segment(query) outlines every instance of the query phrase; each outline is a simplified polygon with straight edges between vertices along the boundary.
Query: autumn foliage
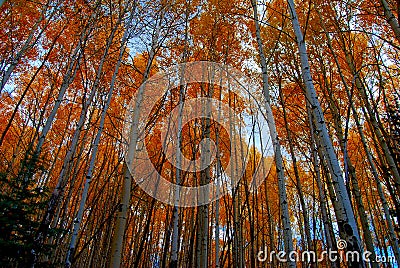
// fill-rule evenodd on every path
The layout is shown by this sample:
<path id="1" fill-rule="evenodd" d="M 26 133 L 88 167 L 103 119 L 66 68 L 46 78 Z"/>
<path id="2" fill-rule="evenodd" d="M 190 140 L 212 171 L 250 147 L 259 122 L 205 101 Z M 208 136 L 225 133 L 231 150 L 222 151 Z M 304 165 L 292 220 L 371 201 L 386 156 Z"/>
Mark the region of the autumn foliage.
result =
<path id="1" fill-rule="evenodd" d="M 118 1 L 50 0 L 27 1 L 6 0 L 0 10 L 0 267 L 11 267 L 70 267 L 106 267 L 115 262 L 127 267 L 280 267 L 275 258 L 270 264 L 256 259 L 259 250 L 283 250 L 286 246 L 282 203 L 288 206 L 293 249 L 297 251 L 335 249 L 337 239 L 342 236 L 342 224 L 338 217 L 337 190 L 325 146 L 319 132 L 304 80 L 304 72 L 287 2 L 279 0 L 257 2 L 260 32 L 257 36 L 251 1 L 197 0 Z M 399 3 L 395 1 L 333 1 L 295 1 L 298 18 L 306 45 L 312 80 L 344 182 L 360 238 L 359 246 L 380 256 L 399 258 L 400 220 L 400 69 Z M 218 200 L 204 206 L 179 208 L 158 201 L 142 190 L 128 174 L 125 159 L 127 144 L 123 131 L 129 103 L 149 78 L 180 62 L 210 61 L 232 66 L 258 83 L 253 95 L 234 92 L 217 84 L 195 83 L 169 89 L 155 104 L 148 122 L 138 122 L 145 125 L 143 138 L 134 145 L 146 150 L 156 171 L 171 182 L 175 182 L 179 171 L 180 185 L 197 186 L 220 179 L 229 186 L 235 179 L 239 183 Z M 182 103 L 201 97 L 214 98 L 231 107 L 239 120 L 234 121 L 226 114 L 208 121 L 203 118 L 194 119 L 183 125 L 180 140 L 164 141 L 161 133 L 169 128 L 168 115 Z M 278 182 L 279 172 L 274 161 L 274 145 L 269 134 L 264 95 L 258 37 L 261 41 L 265 56 L 270 102 L 280 146 L 287 199 L 283 201 Z M 213 141 L 217 155 L 208 169 L 191 172 L 177 169 L 166 157 L 165 149 L 179 144 L 183 157 L 201 162 L 205 137 Z M 349 263 L 324 261 L 320 263 L 296 263 L 297 267 L 362 267 Z M 266 173 L 260 186 L 254 187 L 254 174 L 261 169 Z M 235 152 L 243 152 L 240 162 L 228 165 Z M 173 260 L 174 234 L 177 242 L 177 263 Z M 226 170 L 232 166 L 244 171 L 240 174 Z M 223 128 L 222 120 L 233 128 Z M 121 251 L 116 250 L 120 239 Z M 256 109 L 249 102 L 257 102 Z"/>

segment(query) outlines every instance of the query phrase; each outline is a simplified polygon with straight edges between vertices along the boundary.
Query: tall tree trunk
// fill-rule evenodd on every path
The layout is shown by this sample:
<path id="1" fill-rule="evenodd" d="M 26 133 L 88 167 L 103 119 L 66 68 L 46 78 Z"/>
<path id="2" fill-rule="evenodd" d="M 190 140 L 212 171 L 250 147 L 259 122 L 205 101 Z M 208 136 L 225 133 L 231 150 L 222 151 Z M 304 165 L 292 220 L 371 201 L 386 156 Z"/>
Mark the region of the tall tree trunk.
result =
<path id="1" fill-rule="evenodd" d="M 328 132 L 321 106 L 318 100 L 311 75 L 305 43 L 300 27 L 293 0 L 288 0 L 289 7 L 293 28 L 295 33 L 300 55 L 303 79 L 306 87 L 306 92 L 307 100 L 310 104 L 313 118 L 315 119 L 316 133 L 321 141 L 331 175 L 337 197 L 339 200 L 339 209 L 336 213 L 339 229 L 339 233 L 342 239 L 346 240 L 348 246 L 346 250 L 354 250 L 362 252 L 361 245 L 361 240 L 357 228 L 356 222 L 344 181 L 343 175 Z M 358 267 L 362 267 L 363 263 L 350 263 L 351 266 Z"/>
<path id="2" fill-rule="evenodd" d="M 215 240 L 215 268 L 220 268 L 220 218 L 220 198 L 218 198 L 215 203 L 215 228 L 214 232 Z M 215 127 L 216 134 L 216 138 L 215 142 L 216 146 L 216 173 L 215 180 L 217 181 L 216 186 L 216 193 L 219 193 L 220 189 L 219 187 L 219 183 L 222 183 L 222 176 L 221 172 L 222 168 L 220 156 L 220 129 L 217 123 Z M 221 118 L 221 109 L 219 106 L 217 117 L 217 122 L 220 122 Z M 220 102 L 222 99 L 222 89 L 218 98 Z M 219 87 L 222 87 L 221 83 Z"/>
<path id="3" fill-rule="evenodd" d="M 269 242 L 269 244 L 265 243 L 263 244 L 270 246 L 267 248 L 275 248 L 274 230 L 273 225 L 274 227 L 273 219 L 271 211 L 269 194 L 267 182 L 265 180 L 264 185 L 264 191 L 265 199 L 267 214 L 267 218 L 268 226 L 267 230 Z M 260 146 L 262 148 L 264 148 L 262 136 L 261 131 L 261 127 L 258 121 L 258 130 L 259 134 Z M 264 174 L 268 173 L 266 172 L 265 161 L 261 161 L 262 168 L 263 170 L 263 174 Z M 273 260 L 271 264 L 275 266 L 275 260 Z"/>
<path id="4" fill-rule="evenodd" d="M 345 87 L 347 96 L 349 97 L 350 105 L 357 128 L 359 134 L 364 147 L 371 170 L 373 176 L 377 185 L 378 193 L 382 203 L 387 224 L 389 230 L 388 235 L 396 258 L 399 263 L 400 257 L 400 252 L 398 243 L 389 211 L 389 207 L 384 193 L 381 180 L 379 178 L 378 172 L 372 157 L 372 154 L 369 148 L 364 134 L 362 125 L 360 123 L 357 112 L 353 102 L 351 100 L 351 93 L 340 67 L 336 54 L 333 49 L 329 35 L 326 34 L 328 42 L 328 45 L 333 55 L 342 81 Z M 378 138 L 383 146 L 383 151 L 384 151 L 389 163 L 393 163 L 394 161 L 389 152 L 385 141 L 382 136 L 380 129 L 376 125 L 375 119 L 372 115 L 373 119 L 372 124 L 376 126 L 372 129 L 374 129 Z M 346 58 L 351 70 L 354 71 L 354 66 L 355 65 L 351 64 L 350 57 L 346 55 Z M 360 89 L 358 90 L 364 91 L 362 88 L 362 82 L 357 80 L 356 81 L 356 86 Z M 392 165 L 391 171 L 395 176 L 396 171 Z M 393 196 L 395 202 L 396 204 L 396 196 Z M 372 251 L 373 255 L 371 256 L 375 256 L 374 251 Z M 387 186 L 391 187 L 389 182 Z M 348 54 L 346 49 L 345 53 Z M 367 249 L 370 251 L 372 249 Z"/>
<path id="5" fill-rule="evenodd" d="M 333 239 L 331 235 L 331 225 L 329 220 L 328 215 L 325 192 L 325 188 L 322 182 L 318 156 L 318 151 L 317 147 L 315 143 L 315 137 L 314 128 L 311 115 L 308 108 L 308 116 L 310 132 L 311 150 L 311 157 L 314 170 L 315 177 L 317 184 L 319 195 L 320 206 L 325 235 L 328 248 L 333 249 L 337 247 L 334 246 Z M 330 267 L 336 268 L 337 266 L 336 262 L 332 262 Z"/>
<path id="6" fill-rule="evenodd" d="M 202 128 L 201 133 L 201 140 L 206 140 L 201 145 L 201 166 L 206 168 L 200 171 L 200 186 L 210 184 L 211 178 L 211 170 L 210 166 L 211 154 L 210 140 L 211 134 L 211 103 L 210 98 L 212 98 L 214 92 L 213 88 L 214 84 L 214 70 L 210 70 L 211 74 L 209 86 L 204 83 L 200 84 L 202 96 L 208 97 L 202 107 L 202 115 L 204 116 L 201 120 L 201 124 Z M 208 260 L 209 252 L 208 248 L 209 240 L 209 204 L 204 204 L 199 206 L 199 245 L 200 249 L 199 264 L 198 268 L 208 268 Z M 201 198 L 206 201 L 209 195 L 208 188 L 204 188 Z M 207 77 L 208 73 L 203 74 Z"/>
<path id="7" fill-rule="evenodd" d="M 250 0 L 253 8 L 253 13 L 256 30 L 256 37 L 258 46 L 258 50 L 261 63 L 263 87 L 263 93 L 266 101 L 265 106 L 268 125 L 273 145 L 275 158 L 276 171 L 278 176 L 279 201 L 281 210 L 281 215 L 283 227 L 285 249 L 288 254 L 293 251 L 292 231 L 291 230 L 289 214 L 288 201 L 286 191 L 286 185 L 284 173 L 282 154 L 275 122 L 272 111 L 271 106 L 267 68 L 266 58 L 264 53 L 258 17 L 257 4 L 255 0 Z M 288 267 L 295 267 L 295 262 L 288 260 Z"/>
<path id="8" fill-rule="evenodd" d="M 44 126 L 40 135 L 39 136 L 37 144 L 29 163 L 28 169 L 24 176 L 24 181 L 28 181 L 33 175 L 34 169 L 37 163 L 40 154 L 42 150 L 43 145 L 47 135 L 50 130 L 54 120 L 59 107 L 63 99 L 67 89 L 74 79 L 78 70 L 83 52 L 83 47 L 95 25 L 95 18 L 97 17 L 99 9 L 98 8 L 100 4 L 100 0 L 96 2 L 95 8 L 91 15 L 80 36 L 77 46 L 72 53 L 70 63 L 69 63 L 65 74 L 57 97 L 54 106 L 49 115 Z M 40 229 L 39 231 L 39 237 L 40 235 Z"/>
<path id="9" fill-rule="evenodd" d="M 188 6 L 186 6 L 185 13 L 184 46 L 182 60 L 182 71 L 180 76 L 179 97 L 178 128 L 176 155 L 176 179 L 175 184 L 180 186 L 181 180 L 181 176 L 182 172 L 181 167 L 181 162 L 182 131 L 182 118 L 183 114 L 184 102 L 185 91 L 186 85 L 184 85 L 185 67 L 185 63 L 187 59 L 188 41 L 188 25 L 189 13 Z M 174 196 L 173 221 L 172 246 L 171 250 L 172 252 L 171 259 L 170 268 L 178 268 L 178 248 L 179 240 L 179 207 L 178 207 L 180 195 L 179 187 L 176 186 Z"/>
<path id="10" fill-rule="evenodd" d="M 106 102 L 101 112 L 101 117 L 98 130 L 94 142 L 89 167 L 87 172 L 82 195 L 77 216 L 74 221 L 73 231 L 66 259 L 66 267 L 70 267 L 72 263 L 72 257 L 74 253 L 78 235 L 88 194 L 89 188 L 91 182 L 98 150 L 98 146 L 100 142 L 100 138 L 103 132 L 105 119 L 109 105 L 110 105 L 115 85 L 116 80 L 126 46 L 133 19 L 134 10 L 131 10 L 127 24 L 125 26 L 125 30 L 121 42 L 121 46 L 119 55 L 112 78 Z M 121 22 L 125 15 L 126 7 L 124 14 L 120 14 L 118 19 L 108 39 L 97 73 L 95 81 L 93 85 L 93 91 L 97 88 L 101 77 L 103 66 L 107 56 L 116 32 L 121 23 Z"/>
<path id="11" fill-rule="evenodd" d="M 29 180 L 33 175 L 34 168 L 36 165 L 46 137 L 49 131 L 67 88 L 73 80 L 77 71 L 82 53 L 82 47 L 89 34 L 93 28 L 94 20 L 97 15 L 97 8 L 93 11 L 89 20 L 80 37 L 79 42 L 72 55 L 72 58 L 68 67 L 67 72 L 63 78 L 63 81 L 55 104 L 46 122 L 38 141 L 38 143 L 31 159 L 31 162 L 25 175 L 25 181 Z M 35 236 L 34 245 L 32 251 L 32 266 L 36 265 L 37 257 L 36 253 L 40 250 L 47 235 L 48 228 L 56 206 L 55 198 L 51 198 L 44 217 Z M 80 133 L 75 132 L 75 136 L 72 142 L 71 148 L 75 148 Z M 90 103 L 94 93 L 94 88 L 91 93 L 93 95 L 89 97 L 88 102 Z M 81 115 L 80 122 L 82 126 L 84 121 L 84 116 Z M 72 155 L 76 149 L 69 150 L 68 154 Z M 98 8 L 99 0 L 96 4 Z M 84 106 L 82 110 L 86 110 Z M 55 191 L 60 190 L 56 188 Z"/>
<path id="12" fill-rule="evenodd" d="M 241 268 L 241 264 L 240 251 L 241 251 L 240 236 L 242 235 L 240 231 L 240 194 L 240 180 L 238 172 L 238 165 L 237 158 L 238 160 L 237 149 L 237 143 L 236 145 L 237 138 L 235 134 L 234 119 L 233 115 L 231 110 L 229 110 L 229 132 L 230 142 L 231 154 L 235 160 L 230 166 L 231 178 L 231 185 L 233 185 L 232 192 L 232 198 L 233 220 L 233 248 L 232 252 L 233 258 L 233 266 Z M 234 107 L 235 103 L 235 99 L 229 94 L 229 107 Z"/>
<path id="13" fill-rule="evenodd" d="M 295 154 L 293 141 L 287 118 L 286 109 L 286 105 L 283 94 L 281 86 L 281 81 L 279 81 L 279 95 L 282 106 L 283 116 L 285 128 L 286 130 L 290 153 L 292 160 L 294 173 L 296 181 L 296 189 L 299 197 L 304 225 L 304 227 L 308 249 L 309 251 L 313 251 L 312 239 L 311 235 L 310 226 L 309 216 L 304 197 L 299 173 L 297 164 L 297 160 Z M 312 263 L 312 260 L 305 260 L 311 262 L 312 267 L 316 266 Z"/>
<path id="14" fill-rule="evenodd" d="M 120 267 L 122 250 L 126 225 L 126 221 L 128 214 L 128 208 L 130 203 L 131 193 L 131 184 L 132 186 L 131 177 L 132 175 L 128 167 L 132 164 L 128 161 L 124 164 L 123 171 L 122 196 L 119 204 L 119 208 L 115 230 L 112 243 L 112 254 L 110 266 L 116 268 Z M 136 155 L 136 148 L 138 136 L 139 114 L 140 109 L 144 92 L 144 88 L 142 85 L 138 91 L 134 111 L 134 117 L 132 122 L 131 133 L 127 154 L 132 161 Z M 148 79 L 153 61 L 155 57 L 156 51 L 160 45 L 158 40 L 160 35 L 163 18 L 163 13 L 162 13 L 152 37 L 152 41 L 151 48 L 149 52 L 149 56 L 143 76 L 141 85 Z"/>
<path id="15" fill-rule="evenodd" d="M 341 119 L 336 102 L 332 99 L 332 92 L 329 91 L 327 95 L 329 105 L 331 109 L 333 116 L 333 120 L 337 136 L 340 143 L 340 147 L 344 156 L 344 159 L 347 170 L 346 174 L 349 174 L 349 178 L 352 182 L 355 199 L 357 206 L 363 231 L 366 246 L 367 250 L 371 252 L 371 259 L 376 259 L 373 241 L 369 227 L 368 219 L 365 210 L 363 202 L 356 175 L 355 168 L 352 163 L 348 155 L 347 146 L 347 137 L 344 136 L 341 123 Z M 340 65 L 338 60 L 336 54 L 333 49 L 330 37 L 326 29 L 320 13 L 318 12 L 321 24 L 324 30 L 327 41 L 328 46 L 332 53 L 340 76 L 346 90 L 349 101 L 353 107 L 352 96 L 342 73 Z M 324 71 L 324 80 L 327 90 L 329 87 L 328 82 Z M 373 262 L 371 264 L 372 267 L 376 268 L 378 267 L 377 263 Z"/>

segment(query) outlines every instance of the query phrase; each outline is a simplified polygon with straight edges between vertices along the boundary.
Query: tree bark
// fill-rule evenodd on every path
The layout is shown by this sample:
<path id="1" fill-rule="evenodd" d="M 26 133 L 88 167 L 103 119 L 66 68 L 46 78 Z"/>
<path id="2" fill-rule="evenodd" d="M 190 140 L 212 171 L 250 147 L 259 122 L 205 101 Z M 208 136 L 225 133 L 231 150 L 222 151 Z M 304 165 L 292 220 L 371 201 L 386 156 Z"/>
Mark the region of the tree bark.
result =
<path id="1" fill-rule="evenodd" d="M 128 167 L 132 164 L 128 161 L 124 164 L 123 171 L 122 196 L 120 201 L 116 225 L 112 243 L 112 255 L 110 265 L 111 267 L 116 268 L 120 267 L 121 261 L 121 257 L 127 218 L 128 214 L 128 208 L 130 204 L 131 192 L 131 184 L 132 186 L 131 177 L 135 174 L 131 174 Z M 134 116 L 131 129 L 131 133 L 128 149 L 128 154 L 130 159 L 134 159 L 136 152 L 136 148 L 138 136 L 139 113 L 145 88 L 141 86 L 138 91 L 137 97 L 134 110 Z M 155 31 L 152 37 L 152 41 L 151 48 L 149 52 L 149 56 L 143 76 L 141 85 L 148 79 L 153 61 L 155 57 L 156 51 L 160 44 L 158 43 L 162 25 L 161 24 L 163 19 L 163 13 L 161 13 L 161 17 L 158 21 Z"/>
<path id="2" fill-rule="evenodd" d="M 121 46 L 119 55 L 112 78 L 106 102 L 101 112 L 101 117 L 98 130 L 94 142 L 89 167 L 87 172 L 82 195 L 77 215 L 74 221 L 72 236 L 66 258 L 66 267 L 70 267 L 72 263 L 72 258 L 74 253 L 80 227 L 86 202 L 88 194 L 89 188 L 91 182 L 98 150 L 98 146 L 100 142 L 100 138 L 103 132 L 105 119 L 109 105 L 110 105 L 114 88 L 120 65 L 122 60 L 132 23 L 134 13 L 132 9 L 127 23 L 125 26 L 125 30 L 121 42 Z M 107 41 L 106 47 L 105 49 L 96 74 L 96 78 L 93 87 L 93 92 L 97 88 L 101 77 L 103 66 L 107 56 L 116 32 L 125 14 L 120 14 L 119 18 L 112 31 Z"/>
<path id="3" fill-rule="evenodd" d="M 286 182 L 284 174 L 283 162 L 280 144 L 275 122 L 272 111 L 271 106 L 267 68 L 266 58 L 264 53 L 258 17 L 257 4 L 255 0 L 250 0 L 253 8 L 253 13 L 256 30 L 256 35 L 258 47 L 258 51 L 261 63 L 263 87 L 263 93 L 266 101 L 265 104 L 268 126 L 273 144 L 275 159 L 276 170 L 278 177 L 279 200 L 281 211 L 281 215 L 283 227 L 285 249 L 288 254 L 293 251 L 292 231 L 291 230 L 289 214 L 288 201 L 286 191 Z M 288 267 L 295 267 L 295 262 L 288 260 Z"/>
<path id="4" fill-rule="evenodd" d="M 28 167 L 28 171 L 25 175 L 24 181 L 28 181 L 33 175 L 34 168 L 36 165 L 46 137 L 50 129 L 58 109 L 66 91 L 76 74 L 82 53 L 81 49 L 83 44 L 87 38 L 94 25 L 93 24 L 98 11 L 97 8 L 92 13 L 88 22 L 81 34 L 78 45 L 73 52 L 72 58 L 68 67 L 67 72 L 63 78 L 63 80 L 56 102 L 46 122 L 38 141 L 38 143 L 31 159 L 30 167 Z M 37 260 L 37 256 L 36 255 L 38 251 L 42 246 L 47 234 L 49 224 L 53 215 L 56 204 L 56 200 L 53 196 L 50 200 L 44 217 L 35 236 L 34 245 L 32 251 L 32 266 L 34 266 Z M 75 148 L 79 134 L 80 133 L 75 132 L 75 136 L 72 142 L 71 148 Z M 79 124 L 83 125 L 84 120 L 84 116 L 81 116 Z M 71 156 L 75 150 L 73 149 L 68 152 Z M 98 1 L 95 6 L 98 7 L 100 1 Z M 90 104 L 92 96 L 90 96 L 89 98 Z M 94 90 L 90 93 L 94 95 Z M 54 191 L 58 191 L 57 187 Z"/>
<path id="5" fill-rule="evenodd" d="M 386 0 L 380 0 L 384 13 L 386 19 L 390 26 L 392 30 L 395 35 L 396 39 L 400 42 L 400 27 L 399 23 L 394 14 L 391 10 Z"/>
<path id="6" fill-rule="evenodd" d="M 182 135 L 182 117 L 184 105 L 184 101 L 185 91 L 186 85 L 183 85 L 183 81 L 185 74 L 185 63 L 187 59 L 188 39 L 188 21 L 189 17 L 188 10 L 188 6 L 186 6 L 185 15 L 184 45 L 182 60 L 182 71 L 180 77 L 179 97 L 178 128 L 176 155 L 176 179 L 175 184 L 178 185 L 181 183 L 181 176 L 182 172 L 181 167 L 181 157 Z M 178 268 L 178 260 L 179 228 L 179 210 L 178 203 L 179 205 L 180 192 L 177 186 L 175 193 L 175 204 L 173 210 L 173 224 L 172 243 L 172 247 L 171 249 L 172 253 L 171 257 L 170 268 Z"/>
<path id="7" fill-rule="evenodd" d="M 348 246 L 346 250 L 356 250 L 362 253 L 360 236 L 359 236 L 356 222 L 344 181 L 343 175 L 328 132 L 321 106 L 318 100 L 311 75 L 305 43 L 300 27 L 293 0 L 288 0 L 289 7 L 293 28 L 295 33 L 300 55 L 303 79 L 306 87 L 306 94 L 307 100 L 310 104 L 313 119 L 315 120 L 316 133 L 321 141 L 328 165 L 331 174 L 331 178 L 333 182 L 338 200 L 339 210 L 335 211 L 337 217 L 340 237 L 346 241 Z M 355 267 L 362 267 L 364 264 L 349 264 Z"/>

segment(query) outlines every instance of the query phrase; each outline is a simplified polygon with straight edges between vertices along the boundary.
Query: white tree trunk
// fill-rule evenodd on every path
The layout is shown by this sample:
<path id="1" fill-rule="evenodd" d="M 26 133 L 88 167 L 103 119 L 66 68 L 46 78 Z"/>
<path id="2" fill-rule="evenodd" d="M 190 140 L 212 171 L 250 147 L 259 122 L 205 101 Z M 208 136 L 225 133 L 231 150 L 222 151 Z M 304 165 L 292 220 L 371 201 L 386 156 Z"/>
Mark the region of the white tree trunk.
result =
<path id="1" fill-rule="evenodd" d="M 13 71 L 27 51 L 35 45 L 42 34 L 50 22 L 50 18 L 54 15 L 58 8 L 53 8 L 53 10 L 46 22 L 34 40 L 35 34 L 41 22 L 44 20 L 50 3 L 48 2 L 47 4 L 43 5 L 44 7 L 39 17 L 33 26 L 23 46 L 22 47 L 13 58 L 12 61 L 1 79 L 0 84 L 0 93 L 1 93 L 9 79 Z M 0 1 L 0 7 L 6 1 Z M 58 5 L 58 3 L 55 4 Z"/>
<path id="2" fill-rule="evenodd" d="M 348 155 L 347 148 L 347 141 L 343 134 L 341 121 L 339 113 L 336 104 L 332 99 L 331 92 L 328 92 L 329 98 L 329 102 L 332 113 L 334 116 L 334 122 L 337 136 L 340 142 L 340 146 L 344 156 L 344 162 L 346 170 L 346 174 L 349 174 L 350 178 L 352 182 L 355 199 L 357 206 L 363 230 L 364 237 L 367 250 L 371 252 L 371 260 L 376 258 L 371 231 L 369 230 L 369 226 L 367 217 L 363 203 L 354 167 Z M 324 22 L 320 13 L 318 11 L 319 18 L 327 39 L 328 46 L 331 51 L 344 87 L 345 87 L 348 98 L 352 105 L 352 97 L 342 72 L 340 66 L 337 56 L 333 49 L 330 37 L 325 27 Z M 373 262 L 370 265 L 374 268 L 378 267 L 377 263 Z"/>
<path id="3" fill-rule="evenodd" d="M 324 227 L 324 231 L 328 248 L 333 248 L 333 240 L 330 233 L 330 226 L 328 217 L 328 213 L 326 207 L 326 199 L 324 187 L 321 178 L 321 174 L 319 165 L 318 154 L 315 142 L 315 137 L 313 124 L 311 116 L 308 116 L 310 129 L 311 151 L 311 158 L 313 163 L 315 176 L 319 193 L 319 198 L 322 217 Z M 336 262 L 332 262 L 330 267 L 337 268 Z"/>
<path id="4" fill-rule="evenodd" d="M 182 84 L 185 82 L 183 81 L 185 74 L 185 64 L 187 57 L 188 35 L 188 7 L 186 7 L 185 14 L 185 30 L 184 47 L 182 59 L 183 64 L 181 73 L 180 77 L 179 98 L 178 126 L 177 144 L 176 153 L 176 179 L 175 184 L 178 185 L 180 184 L 181 176 L 181 167 L 182 161 L 181 157 L 182 133 L 182 117 L 184 105 L 184 98 L 186 85 Z M 174 196 L 175 203 L 173 210 L 173 225 L 172 242 L 172 246 L 171 250 L 172 252 L 170 268 L 178 267 L 178 259 L 179 229 L 179 208 L 178 208 L 180 193 L 180 188 L 176 186 Z"/>
<path id="5" fill-rule="evenodd" d="M 87 25 L 82 32 L 79 40 L 78 44 L 73 53 L 65 75 L 64 75 L 60 90 L 56 100 L 54 106 L 47 119 L 40 136 L 34 153 L 34 157 L 38 157 L 42 149 L 43 144 L 48 133 L 52 125 L 53 121 L 67 89 L 74 79 L 79 66 L 82 55 L 83 54 L 82 47 L 83 44 L 88 37 L 94 26 L 95 22 L 94 20 L 98 13 L 98 5 L 100 2 L 99 0 L 96 4 L 96 9 L 92 13 L 88 21 Z"/>
<path id="6" fill-rule="evenodd" d="M 86 28 L 82 31 L 79 42 L 72 55 L 72 58 L 67 70 L 67 73 L 64 75 L 62 84 L 55 104 L 46 122 L 31 160 L 32 161 L 30 169 L 25 175 L 24 180 L 28 181 L 33 174 L 33 168 L 36 164 L 46 137 L 50 129 L 56 114 L 67 88 L 73 80 L 77 71 L 82 53 L 81 49 L 83 44 L 87 37 L 89 32 L 93 29 L 93 21 L 97 14 L 97 8 L 91 15 Z M 41 223 L 38 231 L 35 237 L 33 249 L 32 248 L 33 261 L 32 266 L 34 266 L 37 260 L 36 251 L 41 248 L 47 233 L 49 224 L 50 224 L 53 210 L 56 205 L 56 197 L 58 197 L 59 190 L 58 187 L 62 184 L 60 179 L 54 191 L 50 200 L 44 217 Z M 71 158 L 75 150 L 73 147 L 75 147 L 79 137 L 79 133 L 76 130 L 71 146 L 66 156 Z M 87 101 L 86 106 L 90 103 L 95 91 L 92 91 Z M 79 123 L 78 121 L 78 126 L 83 125 L 85 116 L 81 116 Z M 96 4 L 97 7 L 99 1 Z"/>
<path id="7" fill-rule="evenodd" d="M 130 160 L 134 160 L 136 153 L 136 148 L 138 136 L 139 115 L 145 87 L 141 86 L 138 91 L 134 111 L 134 116 L 131 127 L 131 134 L 127 154 L 129 159 L 124 165 L 123 171 L 122 194 L 116 224 L 115 231 L 113 235 L 111 249 L 111 253 L 112 253 L 110 266 L 114 268 L 120 267 L 123 244 L 129 205 L 130 205 L 131 193 L 131 177 L 135 174 L 131 174 L 128 166 L 131 166 Z M 163 19 L 163 12 L 158 24 L 152 37 L 152 42 L 148 60 L 145 70 L 143 74 L 142 84 L 148 79 L 157 48 L 159 47 L 159 38 Z"/>
<path id="8" fill-rule="evenodd" d="M 251 0 L 255 24 L 259 55 L 261 63 L 263 86 L 263 91 L 266 101 L 265 106 L 268 125 L 273 145 L 275 157 L 276 170 L 278 177 L 278 182 L 279 198 L 283 228 L 284 235 L 285 249 L 288 255 L 293 249 L 292 234 L 289 215 L 288 202 L 286 191 L 286 182 L 284 174 L 283 162 L 280 144 L 273 113 L 271 107 L 271 103 L 269 91 L 269 83 L 268 79 L 266 58 L 263 49 L 259 24 L 258 17 L 257 5 L 255 0 Z M 295 267 L 295 262 L 291 261 L 288 261 L 288 267 Z"/>
<path id="9" fill-rule="evenodd" d="M 289 7 L 293 28 L 296 36 L 301 62 L 303 79 L 306 87 L 306 93 L 307 99 L 310 104 L 313 118 L 315 122 L 316 133 L 321 141 L 322 148 L 326 158 L 338 201 L 338 211 L 335 211 L 338 221 L 340 236 L 347 241 L 348 245 L 353 245 L 361 249 L 361 242 L 352 208 L 346 189 L 342 172 L 327 129 L 322 109 L 318 100 L 311 75 L 305 43 L 300 27 L 293 0 L 288 0 Z"/>
<path id="10" fill-rule="evenodd" d="M 74 221 L 72 236 L 66 258 L 66 267 L 71 267 L 72 255 L 74 253 L 79 231 L 83 216 L 84 210 L 95 165 L 95 162 L 97 157 L 98 147 L 104 126 L 107 111 L 111 102 L 113 92 L 120 65 L 125 51 L 126 45 L 133 18 L 133 10 L 129 17 L 129 21 L 125 26 L 125 30 L 121 42 L 121 47 L 118 59 L 112 78 L 106 102 L 102 110 L 99 128 L 94 141 L 92 153 L 89 166 L 87 173 L 82 195 L 77 215 Z M 122 16 L 121 14 L 114 28 L 107 41 L 107 44 L 104 53 L 97 71 L 96 79 L 93 86 L 95 91 L 100 81 L 103 66 L 115 35 L 116 31 L 121 23 Z"/>

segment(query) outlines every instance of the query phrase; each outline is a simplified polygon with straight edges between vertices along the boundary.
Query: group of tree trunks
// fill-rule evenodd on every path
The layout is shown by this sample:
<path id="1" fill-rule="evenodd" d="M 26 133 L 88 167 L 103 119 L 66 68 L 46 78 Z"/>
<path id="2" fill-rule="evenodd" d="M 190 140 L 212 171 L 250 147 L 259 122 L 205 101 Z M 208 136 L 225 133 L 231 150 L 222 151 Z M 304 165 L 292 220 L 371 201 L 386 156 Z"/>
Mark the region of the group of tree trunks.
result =
<path id="1" fill-rule="evenodd" d="M 400 93 L 400 1 L 390 0 L 333 1 L 313 0 L 228 1 L 222 0 L 91 1 L 81 0 L 7 0 L 0 4 L 0 267 L 13 267 L 274 267 L 391 267 L 400 261 Z M 155 104 L 148 122 L 140 122 L 138 116 L 145 87 L 140 87 L 155 74 L 178 63 L 208 61 L 231 66 L 258 82 L 253 95 L 238 94 L 215 83 L 192 83 L 169 89 Z M 125 159 L 125 153 L 135 156 L 143 145 L 158 175 L 180 185 L 199 186 L 219 180 L 233 186 L 226 195 L 213 202 L 194 207 L 164 204 L 143 191 L 133 178 L 134 173 Z M 260 260 L 259 255 L 274 251 L 297 252 L 315 251 L 317 256 L 326 249 L 363 254 L 369 250 L 371 262 L 348 260 L 289 260 L 283 263 L 276 258 Z M 183 123 L 183 111 L 188 101 L 201 97 L 213 98 L 227 104 L 236 114 L 211 114 L 208 103 L 204 109 L 208 116 Z M 215 158 L 207 168 L 193 172 L 181 169 L 182 157 L 205 163 L 204 152 L 210 151 L 212 139 L 216 149 Z M 133 108 L 133 120 L 128 145 L 123 132 L 127 108 L 134 95 L 139 97 Z M 163 139 L 162 130 L 171 128 L 168 114 L 177 107 L 178 112 L 176 140 Z M 258 187 L 253 187 L 253 176 L 259 168 L 268 173 Z M 176 153 L 175 165 L 169 161 L 164 149 L 173 145 Z M 251 97 L 257 102 L 258 109 L 251 108 L 247 103 Z M 273 154 L 265 155 L 262 148 L 269 145 Z M 346 242 L 347 247 L 337 249 L 337 240 Z M 228 122 L 229 130 L 222 128 L 220 121 Z M 243 125 L 251 122 L 251 130 Z M 233 158 L 237 163 L 226 164 Z M 142 123 L 145 131 L 138 131 Z"/>

